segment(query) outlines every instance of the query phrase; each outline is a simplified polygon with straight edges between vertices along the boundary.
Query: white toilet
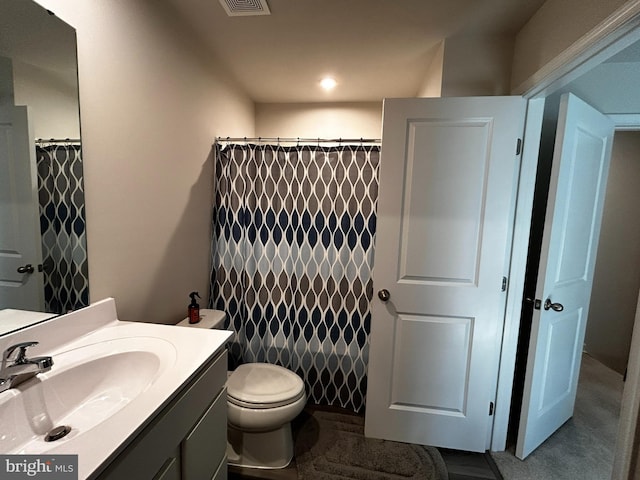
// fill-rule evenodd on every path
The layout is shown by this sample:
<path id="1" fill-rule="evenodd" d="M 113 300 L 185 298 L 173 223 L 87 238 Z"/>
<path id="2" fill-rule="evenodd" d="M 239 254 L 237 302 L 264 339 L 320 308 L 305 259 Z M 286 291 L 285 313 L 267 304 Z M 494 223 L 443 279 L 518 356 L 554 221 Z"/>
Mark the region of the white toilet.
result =
<path id="1" fill-rule="evenodd" d="M 228 373 L 227 385 L 228 425 L 228 464 L 242 467 L 272 469 L 285 468 L 293 457 L 293 442 L 291 430 L 291 422 L 303 409 L 306 403 L 306 396 L 303 381 L 294 373 L 280 366 L 264 363 L 247 363 L 239 366 L 236 370 Z M 201 322 L 190 325 L 187 318 L 177 325 L 200 328 L 215 329 L 224 329 L 225 313 L 217 310 L 200 309 Z"/>

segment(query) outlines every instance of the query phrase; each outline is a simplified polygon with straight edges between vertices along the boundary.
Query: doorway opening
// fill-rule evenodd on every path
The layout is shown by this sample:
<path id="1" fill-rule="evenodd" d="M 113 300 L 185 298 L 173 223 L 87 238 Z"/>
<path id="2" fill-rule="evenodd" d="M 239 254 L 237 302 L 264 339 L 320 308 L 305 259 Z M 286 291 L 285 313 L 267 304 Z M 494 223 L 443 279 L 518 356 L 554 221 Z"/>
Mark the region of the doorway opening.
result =
<path id="1" fill-rule="evenodd" d="M 640 225 L 637 221 L 640 216 L 640 192 L 636 189 L 640 178 L 640 131 L 617 131 L 614 137 L 610 174 L 608 179 L 602 225 L 583 352 L 589 366 L 605 373 L 607 386 L 595 384 L 596 389 L 615 389 L 610 394 L 616 405 L 611 405 L 611 415 L 603 416 L 606 426 L 592 421 L 607 440 L 603 442 L 610 458 L 609 469 L 613 460 L 622 389 L 622 379 L 629 356 L 630 344 L 636 310 L 640 279 L 637 267 L 640 262 Z M 535 195 L 523 302 L 507 441 L 507 449 L 516 443 L 524 386 L 524 381 L 530 336 L 546 206 L 558 107 L 557 97 L 549 97 L 546 103 Z M 581 372 L 578 389 L 586 393 L 586 388 L 594 388 L 593 374 Z M 577 421 L 565 423 L 564 432 L 583 422 Z M 577 407 L 575 413 L 576 419 L 583 413 Z"/>

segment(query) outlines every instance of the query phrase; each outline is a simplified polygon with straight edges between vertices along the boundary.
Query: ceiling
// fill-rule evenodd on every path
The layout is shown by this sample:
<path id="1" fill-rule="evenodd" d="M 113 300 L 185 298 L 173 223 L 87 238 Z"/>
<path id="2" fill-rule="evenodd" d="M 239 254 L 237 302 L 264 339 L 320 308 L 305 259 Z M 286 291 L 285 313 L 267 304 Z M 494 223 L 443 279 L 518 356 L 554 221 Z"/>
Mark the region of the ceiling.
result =
<path id="1" fill-rule="evenodd" d="M 267 0 L 272 15 L 229 17 L 218 0 L 163 0 L 174 18 L 180 18 L 216 60 L 228 70 L 254 101 L 262 103 L 313 102 L 356 102 L 379 101 L 386 97 L 410 97 L 416 95 L 424 81 L 428 66 L 440 41 L 450 36 L 483 34 L 514 35 L 538 9 L 545 0 Z M 333 76 L 339 84 L 329 94 L 319 88 L 319 81 L 326 75 Z"/>
<path id="2" fill-rule="evenodd" d="M 556 97 L 566 92 L 572 92 L 604 114 L 636 114 L 640 112 L 640 66 L 640 42 L 638 40 L 585 73 L 577 79 L 552 94 Z"/>

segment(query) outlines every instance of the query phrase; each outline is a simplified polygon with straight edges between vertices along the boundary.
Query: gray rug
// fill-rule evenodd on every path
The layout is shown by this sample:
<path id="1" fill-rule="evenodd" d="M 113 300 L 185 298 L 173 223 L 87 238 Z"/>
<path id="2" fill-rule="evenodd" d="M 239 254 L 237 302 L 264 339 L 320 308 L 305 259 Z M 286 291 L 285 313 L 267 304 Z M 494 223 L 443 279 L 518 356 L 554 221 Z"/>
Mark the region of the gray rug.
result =
<path id="1" fill-rule="evenodd" d="M 299 480 L 330 480 L 345 479 L 378 480 L 404 479 L 419 480 L 446 480 L 448 476 L 446 467 L 441 455 L 436 448 L 368 438 L 364 438 L 364 418 L 319 410 L 304 412 L 301 416 L 301 423 L 295 441 L 295 454 Z"/>

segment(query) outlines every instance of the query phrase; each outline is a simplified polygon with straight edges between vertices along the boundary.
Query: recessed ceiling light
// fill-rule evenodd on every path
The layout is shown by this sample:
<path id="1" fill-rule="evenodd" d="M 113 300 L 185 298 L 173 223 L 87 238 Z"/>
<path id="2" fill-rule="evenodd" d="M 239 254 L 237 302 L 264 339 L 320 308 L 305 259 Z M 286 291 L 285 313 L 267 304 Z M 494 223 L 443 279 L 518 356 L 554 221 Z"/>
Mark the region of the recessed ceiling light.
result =
<path id="1" fill-rule="evenodd" d="M 333 89 L 337 84 L 336 80 L 330 77 L 326 77 L 321 80 L 320 85 L 324 90 L 329 91 Z"/>

